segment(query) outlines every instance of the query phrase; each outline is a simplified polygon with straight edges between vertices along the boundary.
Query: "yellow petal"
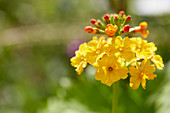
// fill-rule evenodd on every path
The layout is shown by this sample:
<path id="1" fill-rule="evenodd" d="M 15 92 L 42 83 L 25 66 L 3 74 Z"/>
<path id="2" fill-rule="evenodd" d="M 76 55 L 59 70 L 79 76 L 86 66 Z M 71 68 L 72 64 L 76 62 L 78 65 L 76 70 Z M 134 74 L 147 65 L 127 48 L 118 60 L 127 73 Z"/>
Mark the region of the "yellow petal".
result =
<path id="1" fill-rule="evenodd" d="M 156 77 L 158 76 L 155 74 L 151 74 L 147 76 L 149 77 L 146 79 L 151 80 L 152 80 Z"/>
<path id="2" fill-rule="evenodd" d="M 161 70 L 162 70 L 164 66 L 162 58 L 160 55 L 154 55 L 152 59 L 151 59 L 154 64 L 156 67 L 157 68 Z"/>
<path id="3" fill-rule="evenodd" d="M 80 57 L 73 57 L 70 59 L 71 63 L 72 66 L 77 67 L 78 67 L 80 63 L 81 63 L 83 59 L 81 59 L 81 55 Z"/>
<path id="4" fill-rule="evenodd" d="M 156 50 L 157 52 L 157 48 L 153 42 L 151 42 L 146 45 L 149 46 L 150 49 L 155 52 Z"/>
<path id="5" fill-rule="evenodd" d="M 133 77 L 131 77 L 130 80 L 130 87 L 132 87 L 134 89 L 138 89 L 140 84 L 140 82 L 137 78 Z"/>
<path id="6" fill-rule="evenodd" d="M 122 53 L 122 57 L 128 62 L 129 62 L 135 57 L 135 53 L 131 51 L 126 50 L 126 51 Z"/>
<path id="7" fill-rule="evenodd" d="M 84 68 L 83 69 L 84 62 L 82 61 L 76 69 L 77 74 L 81 74 L 83 72 Z"/>
<path id="8" fill-rule="evenodd" d="M 131 40 L 127 37 L 125 37 L 124 40 L 124 44 L 125 48 L 127 45 L 129 47 L 131 44 Z"/>
<path id="9" fill-rule="evenodd" d="M 146 80 L 144 79 L 142 79 L 141 84 L 144 90 L 146 87 Z"/>
<path id="10" fill-rule="evenodd" d="M 134 67 L 129 67 L 129 72 L 133 78 L 134 75 L 134 77 L 139 75 L 140 73 L 140 71 L 133 66 Z"/>
<path id="11" fill-rule="evenodd" d="M 79 47 L 79 51 L 82 52 L 83 52 L 84 47 L 88 45 L 85 43 L 81 44 Z"/>
<path id="12" fill-rule="evenodd" d="M 117 72 L 120 77 L 120 78 L 125 79 L 128 77 L 127 72 L 128 74 L 128 69 L 125 67 L 123 67 L 119 69 L 118 68 Z"/>

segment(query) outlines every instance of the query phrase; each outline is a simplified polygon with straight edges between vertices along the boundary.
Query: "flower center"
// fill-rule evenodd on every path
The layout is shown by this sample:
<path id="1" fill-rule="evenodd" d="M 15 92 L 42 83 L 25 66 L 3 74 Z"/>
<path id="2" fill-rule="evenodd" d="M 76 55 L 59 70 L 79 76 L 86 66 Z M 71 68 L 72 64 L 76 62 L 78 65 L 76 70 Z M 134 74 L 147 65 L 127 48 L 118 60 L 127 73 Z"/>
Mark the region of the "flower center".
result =
<path id="1" fill-rule="evenodd" d="M 122 48 L 118 49 L 121 51 L 119 52 L 123 52 L 123 49 Z"/>
<path id="2" fill-rule="evenodd" d="M 96 54 L 100 54 L 100 50 L 98 50 L 97 49 Z"/>
<path id="3" fill-rule="evenodd" d="M 144 74 L 142 71 L 140 74 L 140 78 L 143 78 Z"/>
<path id="4" fill-rule="evenodd" d="M 82 60 L 85 58 L 82 56 L 81 59 Z"/>
<path id="5" fill-rule="evenodd" d="M 110 67 L 109 66 L 108 71 L 112 71 L 113 69 L 114 68 Z"/>

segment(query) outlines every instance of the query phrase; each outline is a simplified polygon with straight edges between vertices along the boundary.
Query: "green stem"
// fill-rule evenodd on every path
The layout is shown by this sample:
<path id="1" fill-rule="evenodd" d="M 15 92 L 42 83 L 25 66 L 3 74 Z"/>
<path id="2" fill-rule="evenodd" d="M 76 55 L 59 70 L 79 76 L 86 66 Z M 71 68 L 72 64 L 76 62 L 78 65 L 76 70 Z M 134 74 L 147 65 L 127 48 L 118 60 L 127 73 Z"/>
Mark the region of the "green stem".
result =
<path id="1" fill-rule="evenodd" d="M 113 85 L 113 92 L 112 105 L 112 113 L 117 113 L 117 109 L 118 97 L 118 82 L 115 82 Z"/>
<path id="2" fill-rule="evenodd" d="M 129 63 L 126 67 L 129 67 L 131 64 L 136 62 L 137 61 L 133 61 Z"/>

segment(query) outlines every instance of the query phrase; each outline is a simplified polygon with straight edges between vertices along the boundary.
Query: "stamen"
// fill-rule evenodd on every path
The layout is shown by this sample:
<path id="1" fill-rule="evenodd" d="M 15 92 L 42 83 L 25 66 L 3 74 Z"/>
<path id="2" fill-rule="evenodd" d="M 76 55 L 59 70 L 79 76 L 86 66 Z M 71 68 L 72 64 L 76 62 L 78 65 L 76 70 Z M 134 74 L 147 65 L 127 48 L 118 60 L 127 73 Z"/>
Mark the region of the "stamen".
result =
<path id="1" fill-rule="evenodd" d="M 108 70 L 111 71 L 114 69 L 111 67 L 109 67 Z"/>

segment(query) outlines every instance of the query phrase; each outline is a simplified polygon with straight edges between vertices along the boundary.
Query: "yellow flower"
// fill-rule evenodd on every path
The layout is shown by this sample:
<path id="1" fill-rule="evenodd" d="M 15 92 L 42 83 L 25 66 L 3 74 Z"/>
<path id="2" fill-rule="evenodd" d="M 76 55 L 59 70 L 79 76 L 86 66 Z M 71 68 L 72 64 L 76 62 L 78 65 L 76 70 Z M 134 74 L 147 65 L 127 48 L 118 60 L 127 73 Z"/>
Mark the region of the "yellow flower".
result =
<path id="1" fill-rule="evenodd" d="M 82 73 L 84 69 L 87 65 L 86 59 L 84 57 L 84 50 L 87 45 L 86 43 L 82 44 L 81 44 L 79 48 L 80 49 L 76 51 L 75 54 L 76 56 L 70 59 L 71 63 L 71 65 L 75 67 L 77 69 L 75 69 L 78 74 L 81 74 Z"/>
<path id="2" fill-rule="evenodd" d="M 132 50 L 131 41 L 128 37 L 126 37 L 122 40 L 123 39 L 119 36 L 117 37 L 116 38 L 116 46 L 118 50 L 118 51 L 120 54 L 120 56 L 128 62 L 132 60 L 132 58 L 136 57 L 135 56 L 135 54 Z"/>
<path id="3" fill-rule="evenodd" d="M 122 37 L 118 36 L 115 38 L 113 38 L 108 40 L 108 44 L 107 47 L 110 48 L 110 54 L 114 54 L 118 55 L 122 58 L 129 62 L 130 61 L 135 57 L 135 53 L 132 51 L 131 40 L 127 37 L 125 37 L 122 41 Z"/>
<path id="4" fill-rule="evenodd" d="M 156 48 L 154 43 L 147 43 L 147 41 L 142 39 L 143 38 L 137 37 L 139 38 L 131 38 L 132 46 L 133 50 L 136 54 L 136 57 L 139 58 L 144 59 L 145 58 L 149 59 L 154 55 L 156 50 L 158 49 Z"/>
<path id="5" fill-rule="evenodd" d="M 157 68 L 159 69 L 163 69 L 164 66 L 162 58 L 160 55 L 156 55 L 155 53 L 157 50 L 157 48 L 153 42 L 147 43 L 147 41 L 146 41 L 141 38 L 131 38 L 132 43 L 133 51 L 136 52 L 136 57 L 142 59 L 149 59 L 153 62 L 156 67 Z"/>
<path id="6" fill-rule="evenodd" d="M 88 63 L 93 64 L 97 61 L 96 60 L 104 54 L 105 54 L 105 52 L 107 49 L 106 50 L 104 45 L 108 42 L 105 41 L 105 37 L 103 35 L 102 38 L 101 36 L 98 40 L 97 37 L 93 37 L 93 41 L 92 39 L 87 45 L 89 45 L 85 47 L 85 54 L 84 55 L 87 60 Z"/>
<path id="7" fill-rule="evenodd" d="M 164 66 L 162 58 L 160 55 L 156 55 L 155 52 L 157 49 L 157 47 L 155 47 L 155 44 L 151 42 L 152 43 L 148 43 L 147 46 L 150 50 L 151 52 L 150 56 L 152 57 L 150 58 L 152 62 L 153 62 L 156 67 L 157 68 L 161 70 L 162 70 Z"/>
<path id="8" fill-rule="evenodd" d="M 95 79 L 97 80 L 101 80 L 101 83 L 105 84 L 109 86 L 110 86 L 115 82 L 121 79 L 122 77 L 122 79 L 126 79 L 128 75 L 127 76 L 128 70 L 126 67 L 122 67 L 124 66 L 123 62 L 122 62 L 117 58 L 115 57 L 117 56 L 113 56 L 103 55 L 100 60 L 97 60 L 97 63 L 94 65 L 93 65 L 97 70 L 95 74 L 96 75 Z"/>
<path id="9" fill-rule="evenodd" d="M 146 86 L 146 79 L 149 80 L 151 80 L 155 78 L 156 76 L 157 78 L 157 75 L 152 73 L 155 72 L 155 68 L 154 65 L 150 65 L 150 60 L 145 59 L 142 61 L 141 68 L 137 62 L 136 63 L 136 69 L 134 66 L 129 68 L 129 73 L 131 74 L 130 81 L 130 87 L 134 88 L 132 89 L 137 89 L 139 87 L 140 83 L 141 83 L 141 84 L 144 90 Z"/>

